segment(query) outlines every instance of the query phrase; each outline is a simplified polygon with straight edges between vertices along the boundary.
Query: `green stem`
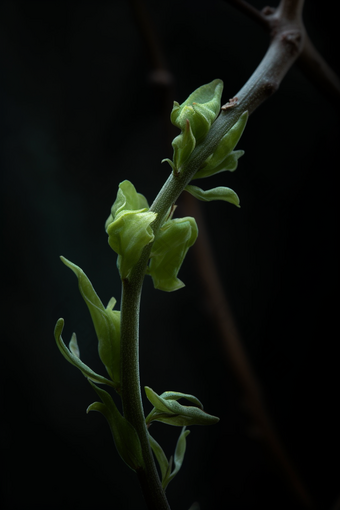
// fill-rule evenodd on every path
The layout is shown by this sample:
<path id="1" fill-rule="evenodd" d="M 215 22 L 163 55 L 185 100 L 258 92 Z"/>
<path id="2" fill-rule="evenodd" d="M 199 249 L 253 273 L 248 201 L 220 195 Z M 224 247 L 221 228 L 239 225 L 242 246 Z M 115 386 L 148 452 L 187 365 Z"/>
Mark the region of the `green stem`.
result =
<path id="1" fill-rule="evenodd" d="M 124 416 L 134 427 L 140 439 L 145 466 L 137 473 L 149 510 L 171 510 L 160 481 L 149 442 L 142 401 L 139 368 L 139 322 L 140 302 L 143 283 L 151 250 L 151 244 L 144 248 L 142 256 L 127 279 L 123 281 L 122 290 L 121 317 L 121 394 Z M 177 175 L 172 172 L 156 198 L 150 209 L 158 214 L 152 226 L 155 234 L 158 230 L 164 217 L 207 157 L 211 154 L 221 138 L 225 133 L 236 121 L 242 112 L 236 112 L 226 115 L 222 113 L 220 117 L 224 118 L 224 124 L 217 130 L 211 130 L 204 141 L 204 145 L 197 147 L 185 168 Z"/>
<path id="2" fill-rule="evenodd" d="M 141 444 L 144 462 L 144 467 L 140 469 L 137 473 L 147 505 L 150 510 L 171 510 L 160 481 L 149 442 L 142 402 L 139 369 L 139 317 L 140 299 L 144 275 L 139 274 L 139 278 L 135 277 L 132 281 L 124 280 L 122 288 L 121 325 L 121 396 L 123 404 L 124 415 L 134 427 L 139 437 Z"/>

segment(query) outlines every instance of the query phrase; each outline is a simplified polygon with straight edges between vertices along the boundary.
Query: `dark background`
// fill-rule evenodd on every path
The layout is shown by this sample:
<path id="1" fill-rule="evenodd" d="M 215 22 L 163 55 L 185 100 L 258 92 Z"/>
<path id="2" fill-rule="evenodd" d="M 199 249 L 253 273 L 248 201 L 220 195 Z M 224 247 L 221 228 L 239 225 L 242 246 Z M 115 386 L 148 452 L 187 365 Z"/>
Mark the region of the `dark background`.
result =
<path id="1" fill-rule="evenodd" d="M 61 316 L 65 318 L 64 342 L 76 331 L 83 361 L 101 372 L 93 328 L 73 274 L 58 260 L 61 254 L 84 269 L 105 305 L 113 294 L 120 301 L 120 283 L 104 227 L 120 181 L 128 178 L 151 202 L 170 171 L 160 160 L 172 154 L 163 113 L 168 119 L 172 104 L 155 80 L 137 23 L 126 1 L 105 2 L 8 1 L 0 3 L 0 155 L 3 216 L 2 255 L 1 413 L 0 417 L 2 509 L 113 508 L 144 509 L 136 477 L 117 457 L 105 419 L 98 413 L 85 414 L 86 407 L 98 398 L 81 374 L 61 357 L 53 338 L 54 323 Z M 252 115 L 239 146 L 246 151 L 235 174 L 222 174 L 201 185 L 230 185 L 240 196 L 241 210 L 224 203 L 202 204 L 221 278 L 251 364 L 262 386 L 266 403 L 283 443 L 319 509 L 330 509 L 339 495 L 339 438 L 338 275 L 338 172 L 339 119 L 333 107 L 294 66 L 275 95 Z M 255 433 L 209 317 L 193 255 L 189 254 L 179 275 L 187 287 L 170 295 L 154 290 L 148 278 L 143 293 L 141 320 L 141 381 L 159 393 L 171 389 L 193 394 L 202 400 L 207 411 L 222 418 L 215 427 L 193 427 L 187 442 L 187 453 L 181 472 L 169 486 L 168 496 L 173 509 L 186 510 L 197 500 L 203 509 L 281 509 L 302 508 L 279 469 Z M 182 102 L 195 88 L 216 78 L 224 79 L 224 102 L 238 91 L 259 63 L 267 47 L 269 38 L 257 25 L 221 1 L 150 1 L 145 2 L 163 49 L 163 55 L 174 80 L 170 99 Z M 318 49 L 339 74 L 337 17 L 310 0 L 305 7 L 305 26 Z M 172 455 L 179 430 L 157 424 L 154 428 L 168 456 Z"/>

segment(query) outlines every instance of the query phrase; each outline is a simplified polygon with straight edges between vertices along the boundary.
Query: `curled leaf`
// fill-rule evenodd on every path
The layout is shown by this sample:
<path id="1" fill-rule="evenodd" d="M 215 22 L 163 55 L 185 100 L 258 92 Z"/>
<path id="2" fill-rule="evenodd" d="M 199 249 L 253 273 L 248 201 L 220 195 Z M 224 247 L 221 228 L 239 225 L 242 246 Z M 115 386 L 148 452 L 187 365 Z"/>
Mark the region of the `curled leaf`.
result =
<path id="1" fill-rule="evenodd" d="M 176 475 L 180 469 L 182 465 L 185 453 L 186 447 L 186 437 L 189 435 L 190 431 L 183 427 L 176 446 L 174 458 L 174 468 L 172 471 L 172 456 L 169 461 L 168 461 L 163 450 L 157 441 L 149 434 L 149 439 L 151 447 L 159 464 L 161 470 L 162 486 L 164 490 L 170 482 Z"/>
<path id="2" fill-rule="evenodd" d="M 130 422 L 124 417 L 121 414 L 117 408 L 111 396 L 104 390 L 93 384 L 90 380 L 91 385 L 103 402 L 95 402 L 88 407 L 87 412 L 92 411 L 99 411 L 107 420 L 110 427 L 117 450 L 123 461 L 134 471 L 144 466 L 144 463 L 140 441 L 137 432 Z"/>
<path id="3" fill-rule="evenodd" d="M 190 124 L 190 122 L 187 118 L 184 131 L 173 140 L 172 145 L 174 149 L 173 159 L 174 167 L 179 172 L 183 164 L 187 161 L 194 149 L 196 144 L 196 141 L 194 136 Z"/>
<path id="4" fill-rule="evenodd" d="M 178 102 L 174 102 L 170 118 L 172 123 L 183 131 L 185 130 L 187 120 L 189 120 L 191 128 L 197 144 L 201 142 L 208 132 L 212 124 L 215 120 L 220 110 L 221 99 L 223 88 L 223 84 L 222 80 L 217 79 L 196 89 L 180 106 Z"/>
<path id="5" fill-rule="evenodd" d="M 114 382 L 96 373 L 84 363 L 80 360 L 79 355 L 79 351 L 76 341 L 76 337 L 74 333 L 73 333 L 69 348 L 67 348 L 62 338 L 62 333 L 64 326 L 64 321 L 61 317 L 57 322 L 55 328 L 54 334 L 57 345 L 61 353 L 67 361 L 78 368 L 86 378 L 97 383 L 102 384 L 106 384 L 112 387 L 116 387 L 115 386 Z"/>
<path id="6" fill-rule="evenodd" d="M 117 301 L 112 297 L 107 308 L 105 308 L 95 291 L 90 281 L 82 269 L 65 258 L 61 257 L 62 262 L 74 272 L 77 277 L 80 292 L 90 312 L 98 340 L 98 350 L 99 356 L 111 378 L 114 382 L 115 387 L 118 388 L 120 380 L 120 312 L 111 310 Z"/>
<path id="7" fill-rule="evenodd" d="M 217 417 L 210 415 L 203 410 L 203 406 L 196 398 L 191 395 L 175 392 L 166 392 L 168 395 L 165 394 L 159 395 L 150 388 L 145 386 L 146 397 L 155 406 L 146 418 L 147 425 L 153 421 L 159 421 L 176 426 L 201 425 L 209 425 L 217 423 L 220 420 Z M 184 406 L 177 401 L 181 398 L 184 398 L 195 403 L 195 406 Z M 173 399 L 169 397 L 169 393 L 173 395 Z"/>
<path id="8" fill-rule="evenodd" d="M 244 151 L 233 151 L 242 135 L 246 125 L 248 117 L 248 113 L 247 111 L 242 114 L 238 120 L 227 133 L 223 136 L 214 152 L 206 161 L 200 170 L 195 174 L 194 178 L 204 178 L 226 170 L 233 171 L 237 168 L 238 159 L 244 154 Z"/>
<path id="9" fill-rule="evenodd" d="M 140 258 L 143 248 L 154 240 L 154 236 L 151 224 L 156 218 L 156 213 L 148 211 L 148 204 L 146 198 L 137 192 L 131 182 L 127 181 L 123 181 L 119 186 L 117 197 L 111 209 L 111 213 L 106 222 L 105 227 L 109 237 L 108 241 L 110 246 L 118 255 L 117 265 L 122 279 L 128 278 L 130 272 Z"/>
<path id="10" fill-rule="evenodd" d="M 127 180 L 123 180 L 119 185 L 116 199 L 112 206 L 110 215 L 106 221 L 105 226 L 106 231 L 109 225 L 119 214 L 125 210 L 133 211 L 140 210 L 147 210 L 149 207 L 147 200 L 142 194 L 138 193 L 132 183 Z"/>
<path id="11" fill-rule="evenodd" d="M 161 473 L 162 485 L 165 489 L 164 482 L 169 475 L 170 467 L 169 462 L 162 448 L 156 440 L 152 437 L 150 433 L 148 433 L 148 434 L 150 445 L 160 467 Z"/>
<path id="12" fill-rule="evenodd" d="M 109 244 L 114 251 L 119 255 L 117 262 L 118 267 L 122 279 L 128 278 L 130 272 L 139 260 L 144 247 L 154 240 L 154 236 L 151 224 L 156 218 L 156 213 L 147 211 L 143 212 L 137 211 L 124 211 L 108 226 L 107 231 L 109 238 Z"/>
<path id="13" fill-rule="evenodd" d="M 183 218 L 171 219 L 165 222 L 159 231 L 152 247 L 150 265 L 149 263 L 148 273 L 153 278 L 154 288 L 169 292 L 176 290 L 184 286 L 183 282 L 176 277 L 188 250 L 194 243 L 198 234 L 198 230 L 196 222 L 194 218 L 188 217 Z"/>
<path id="14" fill-rule="evenodd" d="M 196 198 L 202 201 L 208 201 L 221 200 L 229 202 L 239 207 L 239 198 L 235 192 L 231 189 L 226 187 L 217 187 L 206 191 L 196 186 L 189 185 L 184 189 L 191 194 Z"/>
<path id="15" fill-rule="evenodd" d="M 177 442 L 175 451 L 174 460 L 174 469 L 171 474 L 167 482 L 168 483 L 174 478 L 180 469 L 182 465 L 183 462 L 186 449 L 186 437 L 189 435 L 190 431 L 185 429 L 187 428 L 183 426 L 181 433 Z"/>

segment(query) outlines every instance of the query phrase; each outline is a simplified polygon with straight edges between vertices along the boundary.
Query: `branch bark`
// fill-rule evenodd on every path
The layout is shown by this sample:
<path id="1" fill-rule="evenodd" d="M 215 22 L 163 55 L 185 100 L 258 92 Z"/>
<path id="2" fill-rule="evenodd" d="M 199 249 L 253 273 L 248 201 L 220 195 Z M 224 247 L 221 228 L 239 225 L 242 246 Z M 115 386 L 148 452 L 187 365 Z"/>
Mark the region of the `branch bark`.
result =
<path id="1" fill-rule="evenodd" d="M 330 101 L 333 107 L 340 111 L 340 81 L 338 77 L 315 47 L 308 35 L 305 29 L 302 18 L 302 13 L 304 1 L 300 1 L 289 0 L 281 1 L 278 8 L 274 9 L 267 7 L 260 12 L 244 0 L 226 0 L 227 2 L 261 26 L 274 38 L 277 33 L 277 27 L 281 32 L 285 23 L 290 27 L 297 22 L 298 28 L 301 32 L 303 36 L 303 42 L 296 60 L 296 64 L 301 71 L 306 77 L 320 92 L 326 99 Z"/>

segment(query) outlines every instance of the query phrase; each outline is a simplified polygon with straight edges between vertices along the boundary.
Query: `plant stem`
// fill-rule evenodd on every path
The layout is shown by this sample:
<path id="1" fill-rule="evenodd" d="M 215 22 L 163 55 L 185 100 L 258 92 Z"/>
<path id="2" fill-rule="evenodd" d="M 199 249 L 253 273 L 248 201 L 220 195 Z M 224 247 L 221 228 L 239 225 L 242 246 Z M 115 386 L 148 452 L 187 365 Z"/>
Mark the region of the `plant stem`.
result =
<path id="1" fill-rule="evenodd" d="M 124 280 L 122 287 L 121 320 L 121 395 L 124 415 L 134 427 L 139 437 L 141 444 L 144 462 L 144 467 L 138 470 L 137 473 L 147 505 L 150 510 L 171 510 L 160 481 L 149 442 L 142 402 L 139 369 L 139 313 L 141 292 L 144 274 L 137 273 L 133 280 Z"/>
<path id="2" fill-rule="evenodd" d="M 146 501 L 150 510 L 170 510 L 165 493 L 161 485 L 149 442 L 142 401 L 139 368 L 139 324 L 140 302 L 144 278 L 151 250 L 151 243 L 144 249 L 141 257 L 129 276 L 122 284 L 121 321 L 121 394 L 124 416 L 134 427 L 140 439 L 145 466 L 137 473 Z M 204 161 L 213 150 L 223 135 L 236 121 L 233 115 L 229 115 L 229 121 L 212 136 L 206 138 L 204 146 L 197 148 L 183 172 L 177 175 L 172 172 L 149 209 L 157 213 L 157 217 L 152 226 L 155 234 L 159 229 L 163 219 L 180 194 Z"/>

